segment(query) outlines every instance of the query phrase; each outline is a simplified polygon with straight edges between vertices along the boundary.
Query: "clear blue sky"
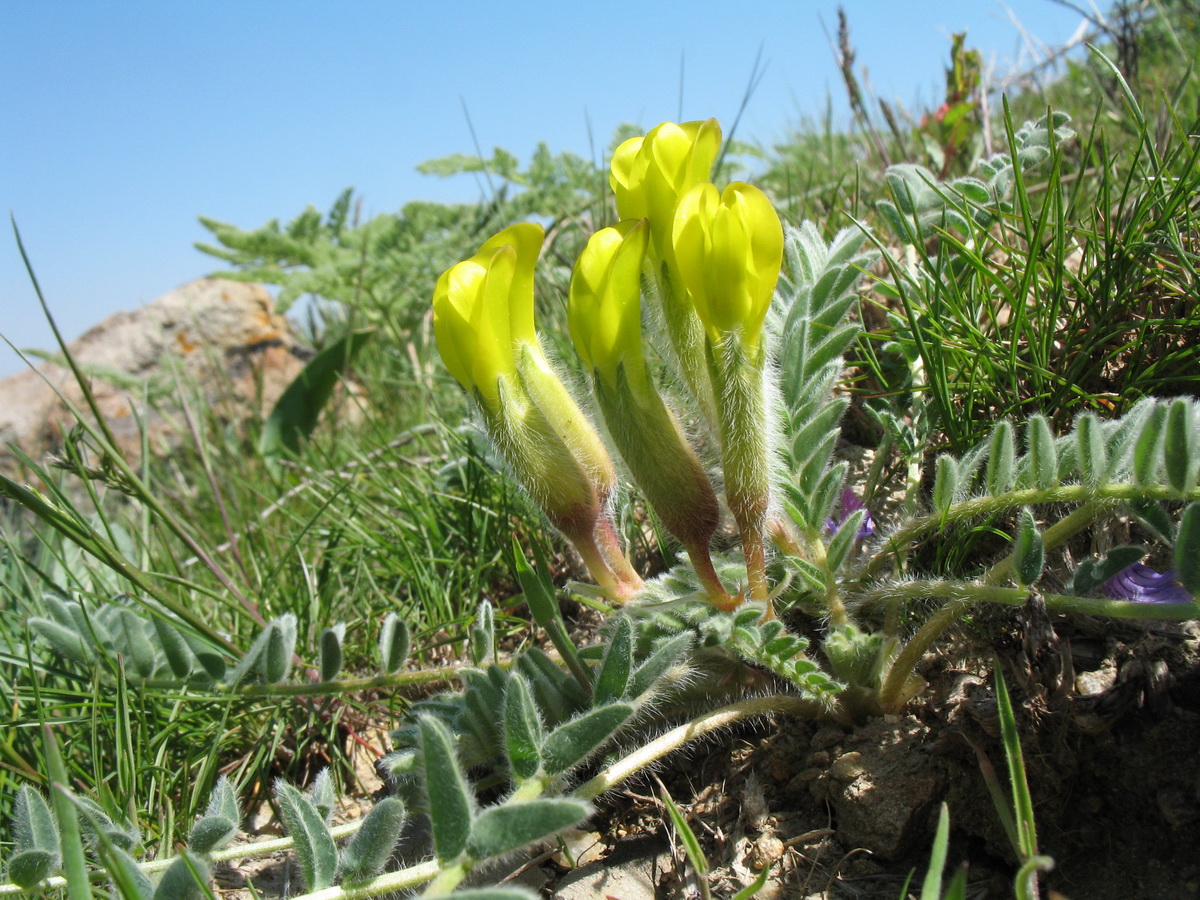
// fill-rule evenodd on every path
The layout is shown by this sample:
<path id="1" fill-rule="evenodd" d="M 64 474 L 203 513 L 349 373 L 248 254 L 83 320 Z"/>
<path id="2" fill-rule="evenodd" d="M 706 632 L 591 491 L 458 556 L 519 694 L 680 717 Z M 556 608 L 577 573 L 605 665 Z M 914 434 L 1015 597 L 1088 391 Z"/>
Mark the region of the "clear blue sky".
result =
<path id="1" fill-rule="evenodd" d="M 485 152 L 499 145 L 526 159 L 537 143 L 587 156 L 603 151 L 618 124 L 715 117 L 731 124 L 760 46 L 765 69 L 738 136 L 770 145 L 804 116 L 819 116 L 829 96 L 844 116 L 844 95 L 828 37 L 836 32 L 837 0 L 659 3 L 650 0 L 459 2 L 448 0 L 347 0 L 343 2 L 201 0 L 185 3 L 124 0 L 0 2 L 0 206 L 15 217 L 45 294 L 69 339 L 118 309 L 131 309 L 219 266 L 191 246 L 208 235 L 195 219 L 201 214 L 246 227 L 292 217 L 310 203 L 324 210 L 347 185 L 357 188 L 367 214 L 396 210 L 410 199 L 477 200 L 480 189 L 470 176 L 443 180 L 415 172 L 420 161 L 473 149 L 464 106 Z M 939 97 L 951 32 L 966 29 L 970 40 L 1001 71 L 1030 55 L 1015 18 L 1044 46 L 1065 43 L 1081 23 L 1078 14 L 1049 0 L 844 0 L 858 57 L 878 95 L 914 106 Z M 52 343 L 7 225 L 0 234 L 0 333 L 20 347 L 48 347 Z M 0 376 L 19 370 L 20 361 L 7 347 L 0 347 Z"/>

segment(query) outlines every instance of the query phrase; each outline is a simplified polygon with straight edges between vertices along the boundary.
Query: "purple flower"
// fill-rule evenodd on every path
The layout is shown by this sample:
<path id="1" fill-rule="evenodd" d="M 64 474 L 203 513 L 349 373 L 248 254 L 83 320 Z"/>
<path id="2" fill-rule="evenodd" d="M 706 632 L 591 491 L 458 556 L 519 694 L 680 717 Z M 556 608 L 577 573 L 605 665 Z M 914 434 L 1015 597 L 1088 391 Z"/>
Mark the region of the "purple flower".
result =
<path id="1" fill-rule="evenodd" d="M 840 512 L 836 519 L 832 517 L 826 520 L 826 530 L 831 534 L 836 533 L 851 516 L 859 510 L 865 510 L 865 506 L 853 490 L 846 488 L 843 492 Z M 868 509 L 856 535 L 856 540 L 862 540 L 874 534 L 875 528 L 874 521 Z"/>
<path id="2" fill-rule="evenodd" d="M 1192 603 L 1195 599 L 1176 581 L 1174 568 L 1161 574 L 1139 562 L 1135 562 L 1119 572 L 1101 585 L 1101 589 L 1110 599 L 1152 603 Z"/>

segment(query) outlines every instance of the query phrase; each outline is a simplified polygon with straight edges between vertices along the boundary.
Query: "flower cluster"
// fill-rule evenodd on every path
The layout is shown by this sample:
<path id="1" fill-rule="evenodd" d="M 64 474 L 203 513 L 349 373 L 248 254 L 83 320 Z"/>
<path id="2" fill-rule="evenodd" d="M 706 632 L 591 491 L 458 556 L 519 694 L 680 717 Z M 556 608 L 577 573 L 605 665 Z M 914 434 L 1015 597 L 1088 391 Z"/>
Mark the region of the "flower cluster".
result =
<path id="1" fill-rule="evenodd" d="M 721 141 L 720 125 L 713 121 L 665 124 L 623 143 L 613 155 L 610 178 L 620 222 L 593 234 L 575 265 L 569 288 L 568 327 L 611 441 L 667 531 L 683 545 L 710 599 L 723 608 L 735 608 L 745 597 L 767 601 L 766 538 L 770 528 L 772 464 L 768 351 L 762 330 L 780 272 L 784 240 L 781 221 L 764 193 L 749 184 L 733 183 L 720 190 L 709 180 Z M 615 539 L 609 508 L 617 479 L 605 446 L 543 353 L 533 323 L 533 274 L 543 235 L 538 225 L 522 222 L 495 235 L 471 258 L 452 267 L 440 277 L 433 300 L 437 344 L 448 369 L 475 398 L 489 433 L 514 474 L 561 532 L 578 548 L 593 577 L 617 599 L 630 597 L 641 585 Z M 680 419 L 706 432 L 721 456 L 721 487 L 740 534 L 747 567 L 747 585 L 731 595 L 714 570 L 709 547 L 721 519 L 716 486 Z M 660 354 L 670 361 L 685 396 L 685 412 L 673 407 L 661 393 L 644 351 L 643 321 L 657 326 Z"/>

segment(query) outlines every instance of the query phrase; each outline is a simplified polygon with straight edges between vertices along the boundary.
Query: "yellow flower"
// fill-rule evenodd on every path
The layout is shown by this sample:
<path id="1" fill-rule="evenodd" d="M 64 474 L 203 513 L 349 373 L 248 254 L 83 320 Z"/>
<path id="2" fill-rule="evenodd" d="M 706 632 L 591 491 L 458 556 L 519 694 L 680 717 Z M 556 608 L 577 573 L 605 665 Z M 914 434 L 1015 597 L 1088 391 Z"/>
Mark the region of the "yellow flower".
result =
<path id="1" fill-rule="evenodd" d="M 611 383 L 615 383 L 618 368 L 625 362 L 627 378 L 639 378 L 643 370 L 641 336 L 641 270 L 650 237 L 646 220 L 627 220 L 593 234 L 576 262 L 569 288 L 568 324 L 573 342 L 585 365 Z"/>
<path id="2" fill-rule="evenodd" d="M 536 334 L 534 322 L 534 273 L 545 231 L 539 225 L 520 222 L 489 238 L 474 256 L 448 269 L 438 280 L 433 296 L 434 328 L 439 350 L 448 369 L 479 403 L 490 436 L 515 475 L 553 523 L 576 545 L 597 581 L 624 597 L 640 585 L 640 579 L 620 553 L 604 508 L 616 484 L 616 473 L 604 444 L 546 358 Z M 602 553 L 598 539 L 608 548 Z"/>
<path id="3" fill-rule="evenodd" d="M 485 243 L 476 255 L 448 269 L 438 280 L 433 296 L 434 328 L 439 351 L 447 367 L 464 388 L 477 393 L 484 405 L 495 406 L 499 401 L 499 380 L 516 374 L 519 345 L 537 343 L 533 317 L 533 275 L 544 233 L 540 225 L 520 223 L 503 230 Z"/>
<path id="4" fill-rule="evenodd" d="M 784 241 L 781 221 L 767 197 L 758 188 L 742 183 L 731 183 L 720 195 L 714 185 L 705 182 L 688 190 L 676 207 L 671 237 L 677 269 L 711 340 L 715 342 L 731 332 L 739 332 L 745 349 L 755 350 L 780 272 Z"/>
<path id="5" fill-rule="evenodd" d="M 616 197 L 618 214 L 621 219 L 649 218 L 655 255 L 665 261 L 670 250 L 671 219 L 678 199 L 694 185 L 708 179 L 721 144 L 721 131 L 716 119 L 678 124 L 668 122 L 660 124 L 643 137 L 632 138 L 622 143 L 614 153 L 611 164 L 610 183 Z"/>

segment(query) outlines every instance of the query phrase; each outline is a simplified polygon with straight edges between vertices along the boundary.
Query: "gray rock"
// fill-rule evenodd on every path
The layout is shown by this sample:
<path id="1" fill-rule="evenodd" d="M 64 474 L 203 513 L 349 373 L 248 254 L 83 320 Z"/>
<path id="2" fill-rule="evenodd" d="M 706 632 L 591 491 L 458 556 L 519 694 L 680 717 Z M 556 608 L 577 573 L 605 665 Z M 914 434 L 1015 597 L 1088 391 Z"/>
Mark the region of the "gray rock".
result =
<path id="1" fill-rule="evenodd" d="M 609 896 L 623 900 L 655 900 L 657 873 L 671 869 L 671 858 L 660 839 L 623 841 L 606 858 L 569 871 L 560 879 L 551 896 L 557 900 L 596 900 Z"/>
<path id="2" fill-rule="evenodd" d="M 911 715 L 891 721 L 875 721 L 854 734 L 855 750 L 847 753 L 834 762 L 829 797 L 837 819 L 839 839 L 850 846 L 866 848 L 880 858 L 896 860 L 909 850 L 915 837 L 923 834 L 932 810 L 944 791 L 943 776 L 918 749 L 929 730 Z"/>
<path id="3" fill-rule="evenodd" d="M 302 366 L 286 319 L 275 313 L 271 296 L 261 286 L 222 279 L 203 278 L 188 283 L 134 311 L 114 314 L 69 345 L 72 354 L 91 382 L 98 404 L 121 450 L 135 458 L 140 452 L 139 418 L 146 426 L 154 449 L 167 449 L 183 432 L 176 399 L 179 383 L 197 385 L 204 403 L 218 404 L 217 413 L 231 422 L 270 406 Z M 12 472 L 16 464 L 7 447 L 11 442 L 36 459 L 60 446 L 63 434 L 75 424 L 66 403 L 82 407 L 83 397 L 70 370 L 54 362 L 47 362 L 34 369 L 0 380 L 0 468 Z"/>

